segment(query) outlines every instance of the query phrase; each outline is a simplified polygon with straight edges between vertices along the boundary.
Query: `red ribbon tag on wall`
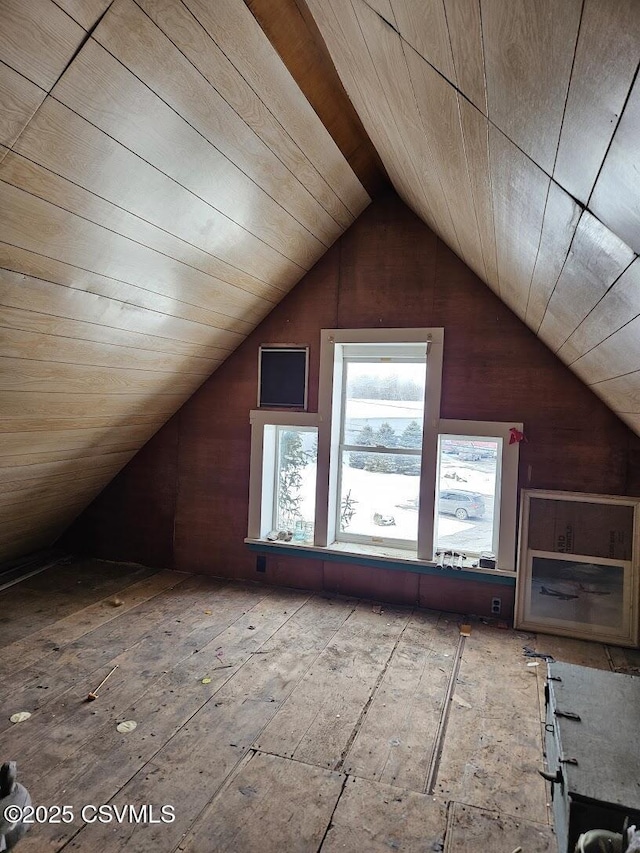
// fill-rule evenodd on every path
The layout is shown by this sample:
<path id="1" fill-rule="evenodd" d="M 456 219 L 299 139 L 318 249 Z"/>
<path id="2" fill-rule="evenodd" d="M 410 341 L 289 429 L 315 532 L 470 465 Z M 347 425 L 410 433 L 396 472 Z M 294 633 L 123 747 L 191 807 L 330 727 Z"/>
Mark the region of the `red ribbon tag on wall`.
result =
<path id="1" fill-rule="evenodd" d="M 527 440 L 523 432 L 519 431 L 517 428 L 513 427 L 509 430 L 510 433 L 509 444 L 519 443 Z"/>

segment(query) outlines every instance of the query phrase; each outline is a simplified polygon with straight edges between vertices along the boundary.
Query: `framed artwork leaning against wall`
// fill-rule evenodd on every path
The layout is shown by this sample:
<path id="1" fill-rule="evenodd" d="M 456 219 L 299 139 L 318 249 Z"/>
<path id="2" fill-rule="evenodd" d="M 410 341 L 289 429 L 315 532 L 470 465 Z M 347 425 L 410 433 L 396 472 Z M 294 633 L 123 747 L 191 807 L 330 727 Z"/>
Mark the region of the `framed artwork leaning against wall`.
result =
<path id="1" fill-rule="evenodd" d="M 521 498 L 520 525 L 515 628 L 627 646 L 638 646 L 640 498 L 535 490 L 523 490 Z"/>

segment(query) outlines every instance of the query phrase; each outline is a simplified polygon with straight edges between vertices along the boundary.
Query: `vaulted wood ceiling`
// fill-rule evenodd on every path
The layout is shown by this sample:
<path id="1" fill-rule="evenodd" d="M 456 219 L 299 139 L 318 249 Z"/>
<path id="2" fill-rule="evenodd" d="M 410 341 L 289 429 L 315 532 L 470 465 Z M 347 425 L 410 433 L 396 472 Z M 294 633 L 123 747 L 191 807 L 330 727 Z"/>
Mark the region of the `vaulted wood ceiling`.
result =
<path id="1" fill-rule="evenodd" d="M 388 175 L 401 197 L 609 406 L 640 434 L 640 81 L 640 4 L 633 0 L 306 0 L 15 0 L 0 2 L 0 560 L 50 543 L 359 215 Z"/>

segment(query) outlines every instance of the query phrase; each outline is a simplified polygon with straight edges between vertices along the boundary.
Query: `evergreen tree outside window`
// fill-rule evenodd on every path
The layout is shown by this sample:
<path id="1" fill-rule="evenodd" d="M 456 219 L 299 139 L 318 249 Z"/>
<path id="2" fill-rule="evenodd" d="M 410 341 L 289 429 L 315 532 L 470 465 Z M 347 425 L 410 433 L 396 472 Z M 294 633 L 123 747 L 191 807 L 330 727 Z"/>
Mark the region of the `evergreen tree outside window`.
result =
<path id="1" fill-rule="evenodd" d="M 336 526 L 336 536 L 341 541 L 365 541 L 380 540 L 404 547 L 416 547 L 417 538 L 419 498 L 426 375 L 426 351 L 386 357 L 378 350 L 370 355 L 343 355 L 340 460 L 339 515 Z"/>
<path id="2" fill-rule="evenodd" d="M 291 533 L 291 538 L 297 530 L 300 540 L 304 531 L 304 540 L 309 539 L 309 529 L 313 528 L 315 508 L 314 500 L 317 453 L 317 431 L 300 428 L 277 427 L 275 479 L 275 492 L 273 530 L 284 533 Z"/>

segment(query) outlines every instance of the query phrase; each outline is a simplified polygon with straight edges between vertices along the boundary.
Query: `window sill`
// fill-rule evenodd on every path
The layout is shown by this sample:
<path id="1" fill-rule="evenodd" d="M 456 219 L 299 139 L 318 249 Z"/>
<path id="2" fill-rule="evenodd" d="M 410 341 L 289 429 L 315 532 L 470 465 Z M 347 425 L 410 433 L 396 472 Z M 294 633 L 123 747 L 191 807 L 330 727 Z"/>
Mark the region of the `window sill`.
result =
<path id="1" fill-rule="evenodd" d="M 383 568 L 451 578 L 468 578 L 483 582 L 515 586 L 516 572 L 493 569 L 467 567 L 460 569 L 437 568 L 435 562 L 423 560 L 402 549 L 361 544 L 335 542 L 326 547 L 322 547 L 301 543 L 292 543 L 246 538 L 245 542 L 252 551 L 291 556 L 295 555 L 332 562 L 338 562 L 377 568 Z"/>

